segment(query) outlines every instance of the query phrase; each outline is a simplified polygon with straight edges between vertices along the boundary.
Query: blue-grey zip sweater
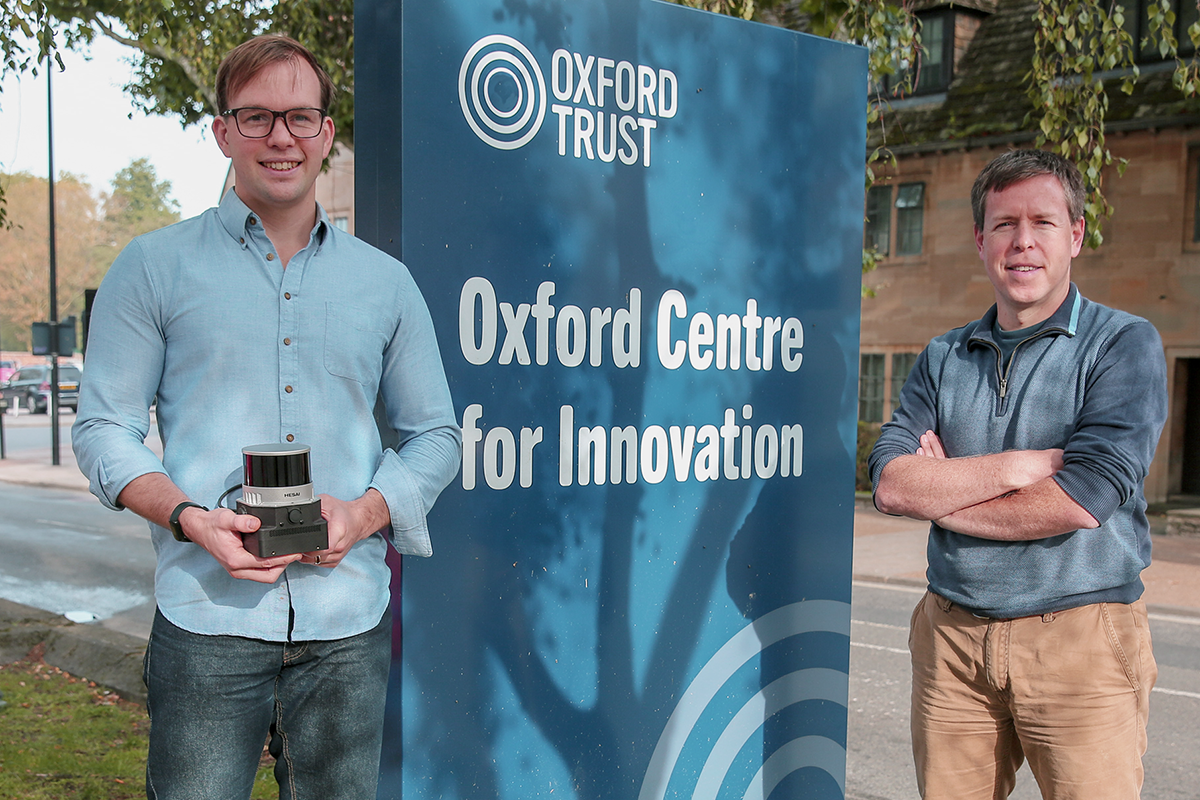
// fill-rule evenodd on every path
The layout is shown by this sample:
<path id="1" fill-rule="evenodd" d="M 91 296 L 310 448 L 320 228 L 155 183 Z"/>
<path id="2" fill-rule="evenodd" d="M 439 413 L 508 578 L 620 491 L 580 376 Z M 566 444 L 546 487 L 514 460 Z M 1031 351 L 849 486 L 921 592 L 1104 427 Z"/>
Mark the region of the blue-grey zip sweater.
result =
<path id="1" fill-rule="evenodd" d="M 1047 613 L 1099 602 L 1132 602 L 1142 595 L 1141 571 L 1150 564 L 1150 540 L 1143 486 L 1166 416 L 1166 366 L 1161 340 L 1153 325 L 1141 318 L 1086 300 L 1072 283 L 1068 297 L 1046 324 L 1017 345 L 1006 368 L 993 335 L 995 305 L 981 319 L 932 340 L 918 359 L 903 388 L 893 419 L 884 426 L 868 462 L 875 487 L 885 465 L 898 456 L 914 454 L 926 429 L 936 432 L 951 458 L 1018 450 L 1063 449 L 1064 466 L 1053 480 L 1099 522 L 1101 526 L 1028 542 L 998 542 L 955 533 L 931 523 L 927 575 L 931 590 L 982 616 L 1008 618 Z"/>

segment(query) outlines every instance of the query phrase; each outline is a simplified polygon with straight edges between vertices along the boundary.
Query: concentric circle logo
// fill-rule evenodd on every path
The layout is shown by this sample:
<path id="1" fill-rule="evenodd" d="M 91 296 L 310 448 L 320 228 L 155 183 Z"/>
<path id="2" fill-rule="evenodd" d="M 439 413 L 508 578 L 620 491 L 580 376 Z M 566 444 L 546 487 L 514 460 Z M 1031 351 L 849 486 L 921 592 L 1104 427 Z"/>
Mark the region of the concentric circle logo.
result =
<path id="1" fill-rule="evenodd" d="M 460 106 L 469 125 L 480 139 L 497 149 L 514 150 L 527 144 L 539 131 L 545 116 L 546 96 L 544 77 L 531 52 L 519 41 L 505 35 L 491 35 L 478 40 L 466 54 L 460 67 L 459 82 Z"/>

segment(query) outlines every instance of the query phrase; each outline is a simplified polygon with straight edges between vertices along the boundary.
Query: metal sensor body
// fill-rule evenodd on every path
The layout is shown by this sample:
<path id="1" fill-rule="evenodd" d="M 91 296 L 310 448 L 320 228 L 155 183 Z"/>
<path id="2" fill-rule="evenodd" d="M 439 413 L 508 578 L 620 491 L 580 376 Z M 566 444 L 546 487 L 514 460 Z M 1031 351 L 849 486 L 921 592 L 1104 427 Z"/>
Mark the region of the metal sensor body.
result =
<path id="1" fill-rule="evenodd" d="M 327 524 L 321 514 L 321 502 L 313 496 L 310 465 L 310 449 L 307 445 L 297 444 L 262 444 L 243 448 L 243 479 L 242 496 L 237 502 L 237 513 L 253 515 L 261 521 L 259 531 L 243 535 L 244 548 L 261 558 L 326 550 L 328 546 Z"/>

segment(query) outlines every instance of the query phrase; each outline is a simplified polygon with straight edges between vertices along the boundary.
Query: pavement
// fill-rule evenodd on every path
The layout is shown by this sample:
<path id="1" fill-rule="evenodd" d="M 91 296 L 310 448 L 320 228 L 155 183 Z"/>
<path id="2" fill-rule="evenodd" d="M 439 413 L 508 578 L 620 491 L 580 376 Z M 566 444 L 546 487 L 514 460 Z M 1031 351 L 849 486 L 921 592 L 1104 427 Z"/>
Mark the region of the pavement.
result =
<path id="1" fill-rule="evenodd" d="M 49 664 L 102 685 L 133 701 L 145 701 L 145 691 L 141 678 L 141 660 L 149 630 L 137 635 L 107 629 L 94 623 L 77 624 L 52 613 L 0 600 L 0 663 L 7 663 L 38 652 Z M 1164 510 L 1152 517 L 1153 563 L 1143 573 L 1144 597 L 1152 614 L 1200 617 L 1200 536 L 1195 525 L 1174 523 L 1197 513 L 1195 509 Z M 925 552 L 927 524 L 900 517 L 890 517 L 875 511 L 868 498 L 860 496 L 856 502 L 854 524 L 853 578 L 858 581 L 925 586 Z M 87 492 L 89 483 L 78 470 L 68 444 L 60 449 L 60 465 L 52 465 L 49 451 L 22 451 L 0 461 L 0 482 Z M 25 422 L 20 418 L 4 423 Z M 1168 531 L 1186 533 L 1169 535 Z"/>

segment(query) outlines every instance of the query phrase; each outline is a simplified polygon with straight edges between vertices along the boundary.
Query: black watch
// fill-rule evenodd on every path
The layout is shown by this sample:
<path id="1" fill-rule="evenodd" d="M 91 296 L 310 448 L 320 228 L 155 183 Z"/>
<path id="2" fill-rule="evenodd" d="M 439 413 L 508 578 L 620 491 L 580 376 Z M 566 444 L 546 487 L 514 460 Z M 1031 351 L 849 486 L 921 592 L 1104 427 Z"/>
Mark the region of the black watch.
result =
<path id="1" fill-rule="evenodd" d="M 180 514 L 187 508 L 192 507 L 199 508 L 204 511 L 208 511 L 209 509 L 197 503 L 189 501 L 184 501 L 175 507 L 169 518 L 169 527 L 175 539 L 181 542 L 189 542 L 190 540 L 185 534 L 179 521 Z"/>

